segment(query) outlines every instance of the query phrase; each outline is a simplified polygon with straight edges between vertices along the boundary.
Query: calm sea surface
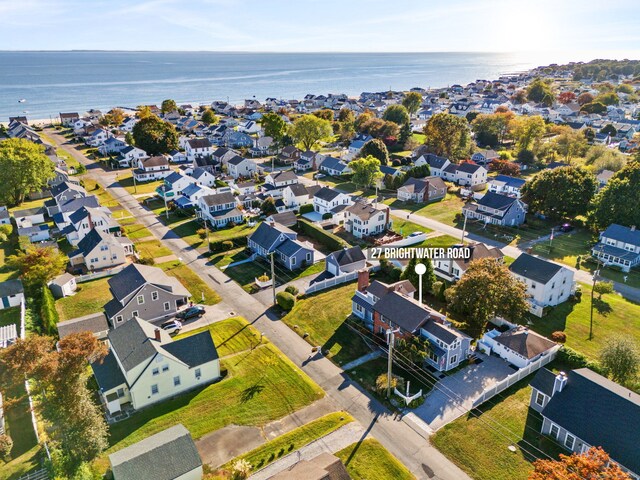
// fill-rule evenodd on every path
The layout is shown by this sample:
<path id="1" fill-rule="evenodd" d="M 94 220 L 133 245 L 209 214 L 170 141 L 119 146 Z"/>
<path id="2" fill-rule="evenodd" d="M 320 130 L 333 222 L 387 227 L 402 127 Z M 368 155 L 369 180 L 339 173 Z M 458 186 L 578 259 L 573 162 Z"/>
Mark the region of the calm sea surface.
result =
<path id="1" fill-rule="evenodd" d="M 512 73 L 557 60 L 531 55 L 484 53 L 432 53 L 378 54 L 364 53 L 318 54 L 179 52 L 0 52 L 0 121 L 7 121 L 8 116 L 25 114 L 32 119 L 41 119 L 66 111 L 85 111 L 91 108 L 105 109 L 115 106 L 134 106 L 145 103 L 159 104 L 164 98 L 172 98 L 180 102 L 210 102 L 217 99 L 239 102 L 246 98 L 300 98 L 306 94 L 346 93 L 354 96 L 363 91 L 378 91 L 388 89 L 408 89 L 412 87 L 439 87 L 457 83 L 464 84 L 477 79 L 493 79 L 504 73 Z M 21 99 L 26 99 L 26 103 L 17 103 Z"/>

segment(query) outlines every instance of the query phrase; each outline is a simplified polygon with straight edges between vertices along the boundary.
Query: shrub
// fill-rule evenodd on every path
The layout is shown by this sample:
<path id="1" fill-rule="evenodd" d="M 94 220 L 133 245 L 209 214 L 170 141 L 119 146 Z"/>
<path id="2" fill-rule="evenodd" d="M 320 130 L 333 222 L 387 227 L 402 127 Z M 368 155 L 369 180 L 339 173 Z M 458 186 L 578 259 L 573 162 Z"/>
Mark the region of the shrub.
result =
<path id="1" fill-rule="evenodd" d="M 556 331 L 552 333 L 551 338 L 554 342 L 561 343 L 565 344 L 566 340 L 566 333 L 562 331 Z"/>
<path id="2" fill-rule="evenodd" d="M 296 301 L 295 297 L 291 293 L 285 292 L 279 292 L 276 296 L 276 301 L 278 305 L 281 308 L 286 311 L 291 311 L 295 305 Z"/>
<path id="3" fill-rule="evenodd" d="M 298 222 L 298 228 L 306 235 L 316 240 L 324 245 L 331 251 L 342 250 L 347 244 L 342 239 L 313 225 L 306 221 L 302 220 Z"/>
<path id="4" fill-rule="evenodd" d="M 40 314 L 42 322 L 42 326 L 45 333 L 52 335 L 57 334 L 57 328 L 56 326 L 59 320 L 59 316 L 55 306 L 55 302 L 52 294 L 50 290 L 47 286 L 42 286 L 42 294 L 40 308 Z"/>
<path id="5" fill-rule="evenodd" d="M 377 377 L 376 382 L 376 389 L 380 394 L 386 391 L 388 383 L 388 378 L 387 373 L 382 373 Z M 391 384 L 391 388 L 397 388 L 401 391 L 404 387 L 404 379 L 396 375 L 392 375 Z"/>
<path id="6" fill-rule="evenodd" d="M 294 296 L 297 296 L 299 292 L 298 287 L 297 289 L 294 285 L 290 285 L 286 287 L 284 291 Z"/>
<path id="7" fill-rule="evenodd" d="M 267 282 L 270 278 L 266 273 L 258 277 L 258 280 L 261 282 Z"/>
<path id="8" fill-rule="evenodd" d="M 533 152 L 529 150 L 522 150 L 518 152 L 517 157 L 518 162 L 523 164 L 528 165 L 533 163 L 535 159 L 535 156 Z"/>
<path id="9" fill-rule="evenodd" d="M 223 252 L 229 250 L 229 244 L 231 244 L 231 248 L 236 247 L 242 247 L 247 245 L 247 237 L 245 234 L 225 240 L 221 240 L 215 241 L 210 242 L 210 248 L 212 252 L 217 253 Z"/>
<path id="10" fill-rule="evenodd" d="M 4 225 L 0 225 L 0 231 L 8 237 L 12 232 L 13 229 L 11 225 L 3 224 Z"/>
<path id="11" fill-rule="evenodd" d="M 582 354 L 564 345 L 558 352 L 556 359 L 560 363 L 572 369 L 583 368 L 588 368 L 600 374 L 604 374 L 603 370 L 598 363 L 589 360 Z"/>
<path id="12" fill-rule="evenodd" d="M 2 243 L 6 242 L 8 238 L 6 234 L 4 232 L 0 232 L 0 243 Z"/>
<path id="13" fill-rule="evenodd" d="M 206 236 L 207 232 L 205 228 L 201 228 L 197 230 L 196 233 L 200 238 L 204 239 Z"/>
<path id="14" fill-rule="evenodd" d="M 327 212 L 322 215 L 322 219 L 325 220 L 331 219 L 333 216 L 333 214 L 329 212 Z"/>
<path id="15" fill-rule="evenodd" d="M 4 434 L 0 434 L 0 457 L 4 459 L 4 460 L 8 460 L 13 446 L 13 441 L 8 435 Z"/>
<path id="16" fill-rule="evenodd" d="M 222 246 L 223 250 L 231 250 L 235 247 L 234 246 L 233 242 L 229 240 L 226 240 L 222 242 Z"/>
<path id="17" fill-rule="evenodd" d="M 138 263 L 144 265 L 154 265 L 154 261 L 153 258 L 147 257 L 140 257 L 137 262 Z"/>

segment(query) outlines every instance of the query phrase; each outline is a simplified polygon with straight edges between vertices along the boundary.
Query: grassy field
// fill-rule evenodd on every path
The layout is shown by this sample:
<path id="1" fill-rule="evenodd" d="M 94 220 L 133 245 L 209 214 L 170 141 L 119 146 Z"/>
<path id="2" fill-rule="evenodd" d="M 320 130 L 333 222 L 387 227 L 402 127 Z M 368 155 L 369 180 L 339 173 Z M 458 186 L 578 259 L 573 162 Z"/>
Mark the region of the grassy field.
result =
<path id="1" fill-rule="evenodd" d="M 212 289 L 194 272 L 186 265 L 182 264 L 177 260 L 155 265 L 161 268 L 169 275 L 175 277 L 188 289 L 192 296 L 194 302 L 201 303 L 208 305 L 218 304 L 221 300 L 220 296 Z M 202 298 L 204 295 L 204 301 Z"/>
<path id="2" fill-rule="evenodd" d="M 435 202 L 425 205 L 403 202 L 393 198 L 385 200 L 385 203 L 395 208 L 400 208 L 410 211 L 415 214 L 447 224 L 451 225 L 455 224 L 456 215 L 461 213 L 464 202 L 460 197 L 454 194 L 447 194 L 445 198 L 441 201 Z"/>
<path id="3" fill-rule="evenodd" d="M 260 342 L 260 334 L 254 327 L 249 324 L 241 317 L 233 317 L 175 336 L 176 340 L 205 331 L 209 331 L 220 357 L 234 354 L 256 347 Z"/>
<path id="4" fill-rule="evenodd" d="M 319 292 L 299 300 L 292 311 L 285 316 L 282 320 L 300 335 L 309 334 L 305 339 L 313 346 L 322 345 L 322 351 L 329 351 L 328 358 L 341 365 L 370 352 L 370 350 L 361 337 L 354 332 L 345 324 L 345 320 L 351 313 L 351 299 L 355 290 L 355 284 L 348 284 L 343 286 Z M 327 308 L 328 304 L 332 308 Z"/>
<path id="5" fill-rule="evenodd" d="M 56 300 L 55 304 L 61 321 L 67 320 L 86 315 L 102 311 L 104 305 L 113 298 L 110 293 L 108 283 L 108 278 L 103 278 L 82 283 L 78 283 L 78 289 L 75 295 Z"/>
<path id="6" fill-rule="evenodd" d="M 17 236 L 12 233 L 6 241 L 0 244 L 0 282 L 15 278 L 18 276 L 18 272 L 7 265 L 6 260 L 9 256 L 16 254 L 17 250 Z"/>
<path id="7" fill-rule="evenodd" d="M 147 228 L 140 224 L 136 223 L 130 223 L 122 226 L 123 229 L 127 237 L 133 241 L 138 240 L 142 238 L 152 237 L 151 232 Z"/>
<path id="8" fill-rule="evenodd" d="M 192 220 L 180 223 L 171 228 L 174 232 L 190 245 L 197 248 L 202 245 L 206 247 L 206 237 L 203 238 L 196 232 L 200 229 L 204 228 L 201 222 L 193 218 Z M 223 241 L 238 237 L 250 235 L 258 226 L 250 227 L 245 223 L 232 227 L 209 231 L 209 238 L 210 242 Z"/>
<path id="9" fill-rule="evenodd" d="M 544 457 L 543 452 L 556 458 L 561 451 L 555 443 L 539 434 L 542 421 L 541 416 L 528 408 L 531 389 L 525 379 L 481 406 L 478 419 L 471 415 L 464 416 L 447 425 L 435 433 L 431 438 L 431 443 L 475 480 L 526 480 L 532 469 L 531 462 L 536 457 Z M 510 444 L 518 447 L 515 453 L 508 450 Z"/>
<path id="10" fill-rule="evenodd" d="M 305 446 L 317 439 L 328 434 L 355 420 L 348 413 L 336 412 L 321 417 L 278 437 L 243 455 L 227 463 L 220 468 L 223 470 L 230 470 L 233 464 L 239 459 L 243 459 L 249 462 L 252 466 L 252 470 L 257 470 L 300 448 Z"/>
<path id="11" fill-rule="evenodd" d="M 157 239 L 140 242 L 136 242 L 135 247 L 138 253 L 143 257 L 152 259 L 167 256 L 174 254 L 169 248 L 165 246 Z"/>
<path id="12" fill-rule="evenodd" d="M 122 448 L 178 423 L 182 423 L 191 433 L 195 440 L 208 433 L 231 424 L 260 426 L 291 413 L 321 398 L 325 393 L 275 347 L 265 340 L 262 346 L 253 350 L 245 350 L 222 361 L 222 367 L 227 373 L 220 382 L 186 393 L 176 398 L 168 400 L 138 412 L 131 417 L 110 427 L 110 449 L 96 462 L 104 471 L 108 465 L 107 455 Z"/>
<path id="13" fill-rule="evenodd" d="M 535 319 L 532 328 L 543 335 L 548 336 L 555 331 L 564 331 L 567 336 L 566 345 L 582 353 L 592 359 L 597 359 L 599 352 L 608 338 L 618 336 L 629 338 L 640 344 L 640 305 L 631 302 L 616 294 L 607 294 L 599 301 L 597 294 L 594 303 L 594 324 L 593 328 L 594 336 L 592 340 L 588 339 L 589 333 L 591 302 L 590 304 L 591 286 L 581 283 L 582 298 L 579 303 L 568 301 L 552 309 L 549 314 L 541 319 Z"/>
<path id="14" fill-rule="evenodd" d="M 584 230 L 576 230 L 576 231 L 555 236 L 550 248 L 548 241 L 537 243 L 533 248 L 533 253 L 552 260 L 563 263 L 574 268 L 575 268 L 578 255 L 584 258 L 590 256 L 590 246 L 592 243 L 592 237 L 591 233 Z"/>
<path id="15" fill-rule="evenodd" d="M 415 479 L 414 475 L 375 439 L 368 439 L 351 445 L 336 453 L 345 465 L 349 474 L 353 480 L 408 480 Z"/>
<path id="16" fill-rule="evenodd" d="M 254 280 L 264 274 L 271 276 L 270 272 L 271 270 L 270 263 L 261 258 L 257 258 L 253 261 L 230 267 L 223 271 L 246 291 L 250 293 L 254 293 L 258 290 Z M 321 273 L 325 267 L 324 260 L 302 269 L 291 271 L 276 262 L 274 269 L 278 285 L 289 282 L 296 279 L 315 274 Z M 227 261 L 226 266 L 234 260 L 230 256 L 226 260 L 223 256 L 216 265 L 219 267 L 225 266 L 218 263 Z M 247 258 L 246 254 L 241 251 L 232 255 L 239 259 Z"/>
<path id="17" fill-rule="evenodd" d="M 118 183 L 127 190 L 130 194 L 146 194 L 155 193 L 156 188 L 164 183 L 163 180 L 158 180 L 146 182 L 136 182 L 135 187 L 132 175 L 131 170 L 124 170 L 119 172 L 118 171 L 117 179 Z"/>

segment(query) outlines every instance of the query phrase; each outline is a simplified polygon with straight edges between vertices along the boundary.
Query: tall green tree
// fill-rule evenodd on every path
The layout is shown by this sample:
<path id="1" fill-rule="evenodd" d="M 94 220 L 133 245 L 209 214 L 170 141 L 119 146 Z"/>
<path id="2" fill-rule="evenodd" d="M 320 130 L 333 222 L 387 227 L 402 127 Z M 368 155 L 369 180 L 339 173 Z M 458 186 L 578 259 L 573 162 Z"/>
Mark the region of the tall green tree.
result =
<path id="1" fill-rule="evenodd" d="M 155 155 L 167 153 L 178 148 L 178 133 L 173 125 L 160 119 L 156 116 L 150 116 L 140 120 L 134 127 L 132 131 L 136 146 L 144 150 L 150 155 Z"/>
<path id="2" fill-rule="evenodd" d="M 554 105 L 555 97 L 552 88 L 549 82 L 538 77 L 532 81 L 529 85 L 527 89 L 527 98 L 531 101 L 538 103 L 542 103 L 548 106 Z"/>
<path id="3" fill-rule="evenodd" d="M 506 266 L 490 258 L 472 261 L 461 279 L 453 286 L 446 291 L 446 297 L 452 310 L 464 316 L 467 331 L 475 338 L 480 338 L 484 332 L 488 321 L 494 317 L 499 316 L 514 322 L 522 322 L 529 309 L 527 300 L 526 285 L 518 280 L 511 274 Z"/>
<path id="4" fill-rule="evenodd" d="M 597 181 L 594 175 L 585 168 L 568 166 L 556 168 L 551 170 L 545 170 L 537 175 L 522 187 L 522 200 L 529 205 L 529 211 L 538 212 L 555 219 L 572 218 L 576 216 L 586 214 L 597 189 Z"/>
<path id="5" fill-rule="evenodd" d="M 408 110 L 402 105 L 389 105 L 385 110 L 382 116 L 383 120 L 389 121 L 395 123 L 400 126 L 408 125 L 410 122 L 410 116 Z"/>
<path id="6" fill-rule="evenodd" d="M 260 121 L 265 136 L 271 137 L 276 144 L 280 144 L 283 138 L 286 133 L 287 125 L 284 119 L 278 114 L 274 112 L 268 112 L 263 115 Z"/>
<path id="7" fill-rule="evenodd" d="M 347 122 L 351 123 L 355 122 L 355 115 L 353 111 L 353 110 L 346 108 L 342 108 L 339 112 L 338 117 L 338 121 L 341 122 Z"/>
<path id="8" fill-rule="evenodd" d="M 47 182 L 55 177 L 54 165 L 45 154 L 45 147 L 24 139 L 13 138 L 8 140 L 0 141 L 0 185 L 0 203 L 11 205 L 18 205 L 22 203 L 28 193 L 41 190 L 47 186 Z"/>
<path id="9" fill-rule="evenodd" d="M 454 115 L 445 113 L 439 113 L 434 115 L 430 118 L 425 126 L 423 131 L 425 135 L 425 144 L 431 152 L 439 156 L 443 156 L 455 161 L 467 158 L 471 150 L 471 141 L 469 125 L 466 119 L 458 117 Z"/>
<path id="10" fill-rule="evenodd" d="M 55 247 L 47 247 L 29 246 L 25 252 L 20 252 L 7 258 L 7 264 L 20 272 L 21 277 L 25 284 L 35 286 L 42 287 L 51 280 L 62 273 L 69 259 Z"/>
<path id="11" fill-rule="evenodd" d="M 161 112 L 164 114 L 172 112 L 179 110 L 178 109 L 176 102 L 172 99 L 167 99 L 162 102 L 161 107 Z"/>
<path id="12" fill-rule="evenodd" d="M 403 280 L 409 280 L 414 287 L 419 291 L 420 277 L 415 271 L 415 268 L 418 263 L 425 265 L 426 271 L 422 279 L 423 294 L 431 290 L 436 279 L 433 267 L 431 260 L 427 258 L 419 260 L 415 258 L 411 258 L 402 273 L 401 278 Z"/>
<path id="13" fill-rule="evenodd" d="M 516 143 L 516 146 L 519 151 L 526 150 L 530 150 L 537 145 L 546 131 L 546 126 L 542 116 L 531 116 L 529 117 L 521 116 L 514 118 L 513 127 L 511 130 L 511 136 Z"/>
<path id="14" fill-rule="evenodd" d="M 612 177 L 607 184 L 595 197 L 593 202 L 594 208 L 590 214 L 590 218 L 597 228 L 601 230 L 614 223 L 626 226 L 640 226 L 640 208 L 636 208 L 640 203 L 640 167 L 640 161 L 636 159 L 625 166 Z"/>
<path id="15" fill-rule="evenodd" d="M 330 138 L 333 133 L 331 122 L 313 115 L 303 115 L 295 120 L 290 132 L 296 143 L 300 144 L 304 150 L 310 150 L 319 141 Z"/>
<path id="16" fill-rule="evenodd" d="M 330 109 L 322 109 L 314 112 L 313 111 L 313 115 L 317 116 L 319 118 L 326 120 L 330 122 L 333 122 L 334 118 L 334 112 Z"/>
<path id="17" fill-rule="evenodd" d="M 410 115 L 415 115 L 418 110 L 419 109 L 423 99 L 421 94 L 417 92 L 408 92 L 402 102 L 402 105 L 406 108 Z"/>
<path id="18" fill-rule="evenodd" d="M 385 143 L 378 139 L 373 139 L 366 142 L 361 149 L 358 156 L 363 157 L 372 156 L 378 159 L 382 165 L 387 165 L 389 162 L 389 153 Z"/>
<path id="19" fill-rule="evenodd" d="M 364 188 L 368 188 L 374 185 L 375 182 L 384 176 L 380 170 L 380 162 L 376 157 L 371 156 L 360 158 L 350 162 L 349 166 L 353 173 L 352 179 L 353 183 Z"/>
<path id="20" fill-rule="evenodd" d="M 207 108 L 202 114 L 201 118 L 202 122 L 203 122 L 209 125 L 217 124 L 219 121 L 219 119 L 215 113 L 211 108 Z"/>
<path id="21" fill-rule="evenodd" d="M 504 112 L 490 114 L 478 114 L 471 123 L 471 127 L 476 136 L 477 145 L 495 147 L 502 143 L 511 129 L 515 115 L 512 111 Z"/>
<path id="22" fill-rule="evenodd" d="M 628 338 L 622 337 L 616 337 L 607 340 L 600 353 L 600 363 L 614 381 L 624 385 L 636 379 L 640 370 L 640 352 L 634 341 Z"/>

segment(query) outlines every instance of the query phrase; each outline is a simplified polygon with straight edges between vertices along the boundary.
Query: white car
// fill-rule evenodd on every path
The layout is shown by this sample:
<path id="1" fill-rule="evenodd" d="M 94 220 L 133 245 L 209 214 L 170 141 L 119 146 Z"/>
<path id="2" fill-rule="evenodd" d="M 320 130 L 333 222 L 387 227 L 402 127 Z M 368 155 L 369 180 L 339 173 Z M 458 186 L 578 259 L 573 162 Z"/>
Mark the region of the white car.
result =
<path id="1" fill-rule="evenodd" d="M 170 334 L 176 333 L 182 328 L 182 324 L 179 320 L 172 319 L 162 323 L 161 328 Z"/>

